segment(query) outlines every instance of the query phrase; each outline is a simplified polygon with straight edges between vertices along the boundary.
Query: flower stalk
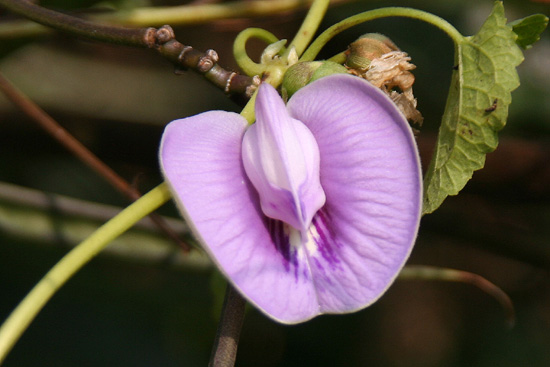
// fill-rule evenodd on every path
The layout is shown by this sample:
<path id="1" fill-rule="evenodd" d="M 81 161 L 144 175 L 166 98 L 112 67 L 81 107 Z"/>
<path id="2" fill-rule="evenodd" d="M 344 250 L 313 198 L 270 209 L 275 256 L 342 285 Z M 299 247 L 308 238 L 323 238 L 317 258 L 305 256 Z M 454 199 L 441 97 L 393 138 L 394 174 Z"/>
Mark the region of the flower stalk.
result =
<path id="1" fill-rule="evenodd" d="M 236 358 L 240 334 L 244 320 L 246 302 L 242 296 L 235 290 L 231 284 L 228 284 L 226 290 L 223 306 L 216 336 L 213 346 L 210 361 L 208 367 L 230 367 L 234 365 Z"/>

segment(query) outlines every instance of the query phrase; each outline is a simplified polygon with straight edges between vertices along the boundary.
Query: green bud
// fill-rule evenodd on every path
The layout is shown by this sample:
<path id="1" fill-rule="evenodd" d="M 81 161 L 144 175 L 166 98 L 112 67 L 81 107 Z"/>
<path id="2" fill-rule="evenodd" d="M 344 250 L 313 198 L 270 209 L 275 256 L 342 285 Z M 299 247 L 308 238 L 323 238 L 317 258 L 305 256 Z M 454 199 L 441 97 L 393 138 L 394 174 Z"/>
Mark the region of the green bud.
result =
<path id="1" fill-rule="evenodd" d="M 350 45 L 346 53 L 347 58 L 346 61 L 346 66 L 352 69 L 363 71 L 368 68 L 372 60 L 376 59 L 389 52 L 393 51 L 397 51 L 400 49 L 387 37 L 378 33 L 370 33 L 362 36 L 352 43 Z"/>
<path id="2" fill-rule="evenodd" d="M 301 62 L 294 65 L 288 69 L 284 76 L 281 88 L 283 99 L 287 100 L 297 91 L 301 88 L 310 83 L 325 76 L 338 73 L 347 73 L 347 69 L 343 66 L 337 63 L 329 61 L 313 61 L 309 62 Z"/>

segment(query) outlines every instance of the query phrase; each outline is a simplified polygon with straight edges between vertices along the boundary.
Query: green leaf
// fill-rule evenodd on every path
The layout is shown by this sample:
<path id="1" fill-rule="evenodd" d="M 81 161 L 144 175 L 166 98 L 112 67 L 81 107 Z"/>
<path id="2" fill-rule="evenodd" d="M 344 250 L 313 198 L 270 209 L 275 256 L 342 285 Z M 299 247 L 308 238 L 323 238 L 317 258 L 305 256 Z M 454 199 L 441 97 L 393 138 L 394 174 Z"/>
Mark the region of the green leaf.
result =
<path id="1" fill-rule="evenodd" d="M 436 148 L 424 180 L 424 197 L 423 214 L 430 213 L 437 209 L 448 195 L 456 195 L 465 185 L 472 176 L 473 172 L 483 167 L 486 154 L 496 149 L 498 142 L 497 132 L 504 127 L 508 113 L 508 107 L 511 101 L 511 91 L 519 86 L 519 78 L 515 69 L 523 60 L 522 52 L 516 43 L 517 35 L 506 24 L 502 2 L 497 0 L 491 14 L 478 33 L 472 37 L 466 37 L 457 44 L 456 58 L 458 67 L 453 74 L 445 111 L 440 128 Z"/>
<path id="2" fill-rule="evenodd" d="M 542 14 L 535 14 L 512 22 L 511 21 L 508 25 L 518 36 L 516 43 L 524 49 L 530 48 L 534 43 L 540 39 L 540 34 L 544 31 L 547 26 L 549 21 L 548 17 Z"/>

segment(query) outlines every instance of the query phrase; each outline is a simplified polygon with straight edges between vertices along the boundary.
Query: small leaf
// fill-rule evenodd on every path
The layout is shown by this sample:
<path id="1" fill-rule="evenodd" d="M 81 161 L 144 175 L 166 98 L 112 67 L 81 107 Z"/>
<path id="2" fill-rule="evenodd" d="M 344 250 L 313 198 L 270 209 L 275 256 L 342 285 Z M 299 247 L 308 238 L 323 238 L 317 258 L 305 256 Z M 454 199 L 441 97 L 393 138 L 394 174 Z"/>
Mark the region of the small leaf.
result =
<path id="1" fill-rule="evenodd" d="M 442 121 L 434 154 L 424 180 L 424 197 L 423 214 L 430 213 L 437 209 L 448 195 L 456 195 L 465 185 L 472 176 L 473 172 L 483 167 L 486 154 L 496 149 L 498 142 L 497 132 L 504 127 L 508 113 L 508 107 L 511 101 L 511 91 L 519 87 L 519 78 L 515 69 L 523 60 L 522 52 L 516 43 L 517 35 L 506 24 L 502 2 L 497 0 L 491 14 L 478 33 L 472 37 L 466 37 L 458 44 L 456 58 L 459 67 L 453 74 L 445 111 Z"/>
<path id="2" fill-rule="evenodd" d="M 548 17 L 542 14 L 535 14 L 512 22 L 511 21 L 508 25 L 518 36 L 516 43 L 524 49 L 529 49 L 534 43 L 540 39 L 540 34 L 544 31 L 547 26 L 549 21 Z"/>

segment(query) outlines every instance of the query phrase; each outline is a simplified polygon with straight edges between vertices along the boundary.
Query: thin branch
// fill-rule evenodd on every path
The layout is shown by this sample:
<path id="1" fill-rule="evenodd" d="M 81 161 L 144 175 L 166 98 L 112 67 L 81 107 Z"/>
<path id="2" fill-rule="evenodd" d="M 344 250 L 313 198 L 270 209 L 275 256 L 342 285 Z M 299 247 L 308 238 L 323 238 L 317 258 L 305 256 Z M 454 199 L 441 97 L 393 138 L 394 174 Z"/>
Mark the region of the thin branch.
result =
<path id="1" fill-rule="evenodd" d="M 498 301 L 505 312 L 507 324 L 511 328 L 515 323 L 515 313 L 514 306 L 509 296 L 500 288 L 482 276 L 477 274 L 465 271 L 453 269 L 428 266 L 414 265 L 410 265 L 403 268 L 399 276 L 401 280 L 405 279 L 432 280 L 458 282 L 466 283 L 475 286 Z"/>
<path id="2" fill-rule="evenodd" d="M 170 61 L 180 70 L 190 69 L 204 75 L 206 79 L 229 94 L 237 93 L 250 97 L 260 82 L 259 78 L 254 78 L 226 70 L 217 64 L 218 56 L 214 49 L 203 52 L 196 50 L 190 46 L 183 45 L 175 39 L 175 35 L 171 27 L 166 25 L 158 29 L 154 28 L 128 28 L 116 26 L 111 26 L 86 20 L 44 8 L 26 1 L 14 0 L 0 0 L 0 4 L 13 12 L 39 23 L 63 32 L 66 32 L 90 39 L 103 42 L 155 49 L 161 55 Z"/>
<path id="3" fill-rule="evenodd" d="M 6 183 L 0 182 L 0 231 L 3 237 L 15 239 L 3 243 L 4 248 L 15 246 L 21 241 L 27 242 L 37 246 L 53 246 L 64 250 L 76 246 L 103 224 L 118 214 L 123 208 L 76 199 Z M 212 264 L 206 255 L 201 250 L 184 253 L 153 224 L 149 221 L 142 220 L 126 233 L 115 239 L 101 254 L 125 261 L 137 262 L 141 264 L 183 271 L 195 271 L 202 272 L 211 270 Z M 163 217 L 163 219 L 183 237 L 190 236 L 189 230 L 183 221 L 175 218 Z"/>
<path id="4" fill-rule="evenodd" d="M 129 199 L 135 201 L 141 197 L 140 193 L 94 154 L 84 146 L 66 130 L 62 127 L 50 116 L 37 105 L 19 91 L 0 73 L 0 89 L 13 104 L 45 130 L 62 145 L 79 159 L 107 181 L 111 185 Z M 162 219 L 158 214 L 152 213 L 149 216 L 154 223 L 170 238 L 174 240 L 184 251 L 188 252 L 190 248 Z"/>
<path id="5" fill-rule="evenodd" d="M 239 339 L 244 319 L 245 308 L 246 302 L 238 292 L 233 288 L 231 284 L 228 284 L 226 290 L 225 297 L 220 320 L 208 367 L 232 367 L 235 363 Z"/>
<path id="6" fill-rule="evenodd" d="M 183 45 L 175 39 L 175 35 L 173 30 L 170 26 L 166 25 L 156 30 L 155 39 L 156 44 L 155 49 L 164 57 L 173 63 L 176 67 L 184 70 L 191 69 L 203 75 L 209 81 L 229 94 L 234 93 L 243 94 L 250 98 L 260 82 L 259 77 L 250 77 L 226 70 L 217 64 L 218 60 L 218 55 L 215 50 L 210 49 L 205 52 L 199 51 L 190 46 Z"/>
<path id="7" fill-rule="evenodd" d="M 149 46 L 143 42 L 155 30 L 152 28 L 129 28 L 112 26 L 100 24 L 54 11 L 37 5 L 26 0 L 1 0 L 0 4 L 11 11 L 43 25 L 54 28 L 58 30 L 105 42 L 144 47 Z"/>
<path id="8" fill-rule="evenodd" d="M 218 0 L 199 0 L 191 4 L 172 6 L 138 7 L 127 10 L 86 15 L 86 19 L 98 22 L 117 24 L 121 26 L 131 26 L 136 27 L 159 26 L 169 23 L 174 26 L 179 25 L 204 24 L 209 22 L 227 19 L 275 16 L 291 11 L 297 11 L 309 7 L 313 0 L 269 0 L 237 1 L 222 3 L 206 4 Z M 10 20 L 0 23 L 0 39 L 12 39 L 35 36 L 47 33 L 49 29 L 28 21 Z M 332 0 L 330 5 L 354 1 L 352 0 Z"/>
<path id="9" fill-rule="evenodd" d="M 0 212 L 0 227 L 3 229 L 16 227 L 15 222 L 6 222 L 5 219 L 15 218 L 15 212 L 19 210 L 25 212 L 30 209 L 42 212 L 44 216 L 48 213 L 54 216 L 66 217 L 76 219 L 83 218 L 92 222 L 104 223 L 119 213 L 124 208 L 105 204 L 97 203 L 53 193 L 43 191 L 4 182 L 0 182 L 0 205 L 5 209 L 6 213 L 11 211 L 7 208 L 13 208 L 11 216 L 2 217 Z M 190 235 L 189 230 L 184 221 L 179 219 L 163 217 L 164 220 L 179 233 L 183 235 Z M 144 220 L 140 222 L 134 227 L 149 232 L 162 233 L 157 226 L 149 221 Z M 37 229 L 37 233 L 44 229 Z"/>

